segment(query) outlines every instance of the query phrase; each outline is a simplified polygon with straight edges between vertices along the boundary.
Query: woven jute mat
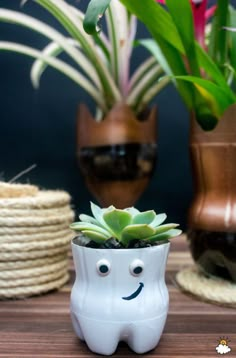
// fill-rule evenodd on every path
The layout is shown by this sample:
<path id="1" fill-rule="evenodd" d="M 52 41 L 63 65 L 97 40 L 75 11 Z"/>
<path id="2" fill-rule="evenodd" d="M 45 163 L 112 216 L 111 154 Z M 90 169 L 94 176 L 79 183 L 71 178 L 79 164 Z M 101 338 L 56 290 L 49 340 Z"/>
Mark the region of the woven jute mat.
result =
<path id="1" fill-rule="evenodd" d="M 20 184 L 12 184 L 0 182 L 0 299 L 17 298 L 22 298 L 47 292 L 47 291 L 59 288 L 68 281 L 68 254 L 70 242 L 74 235 L 69 228 L 69 224 L 74 220 L 74 214 L 70 207 L 70 198 L 69 194 L 63 191 L 46 191 L 40 190 L 36 186 Z"/>
<path id="2" fill-rule="evenodd" d="M 202 270 L 196 265 L 193 265 L 178 272 L 176 276 L 176 280 L 180 288 L 185 292 L 193 295 L 197 297 L 203 301 L 214 303 L 227 306 L 236 307 L 236 284 L 226 280 L 219 278 L 211 276 L 206 276 Z"/>

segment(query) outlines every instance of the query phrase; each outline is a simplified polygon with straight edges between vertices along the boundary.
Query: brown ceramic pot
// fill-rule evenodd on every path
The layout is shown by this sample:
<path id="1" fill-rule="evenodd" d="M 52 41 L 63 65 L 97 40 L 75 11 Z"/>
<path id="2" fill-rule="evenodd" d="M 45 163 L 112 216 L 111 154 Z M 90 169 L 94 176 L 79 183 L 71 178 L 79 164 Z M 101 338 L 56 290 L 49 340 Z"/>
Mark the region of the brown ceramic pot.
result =
<path id="1" fill-rule="evenodd" d="M 236 282 L 236 104 L 228 108 L 214 130 L 206 132 L 201 129 L 194 118 L 192 119 L 190 141 L 190 148 L 195 186 L 195 196 L 189 212 L 189 228 L 188 237 L 190 241 L 190 247 L 192 255 L 194 259 L 206 273 L 232 280 Z"/>
<path id="2" fill-rule="evenodd" d="M 88 188 L 101 205 L 105 207 L 113 205 L 119 208 L 123 208 L 134 205 L 147 186 L 153 173 L 156 161 L 157 149 L 156 109 L 155 108 L 148 112 L 146 118 L 138 120 L 132 110 L 126 104 L 117 104 L 107 115 L 101 122 L 96 122 L 85 105 L 80 105 L 77 123 L 77 135 L 78 159 L 80 168 Z"/>

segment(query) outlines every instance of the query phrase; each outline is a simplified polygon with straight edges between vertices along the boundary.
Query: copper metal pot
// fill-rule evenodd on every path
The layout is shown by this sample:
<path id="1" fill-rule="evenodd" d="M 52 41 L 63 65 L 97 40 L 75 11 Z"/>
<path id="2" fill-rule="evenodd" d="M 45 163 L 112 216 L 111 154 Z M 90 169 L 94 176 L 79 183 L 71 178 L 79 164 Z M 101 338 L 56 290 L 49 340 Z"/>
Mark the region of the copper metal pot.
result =
<path id="1" fill-rule="evenodd" d="M 191 122 L 190 149 L 195 187 L 195 194 L 194 199 L 189 211 L 189 230 L 188 237 L 190 241 L 190 248 L 194 259 L 207 273 L 219 276 L 236 281 L 236 104 L 228 108 L 214 130 L 206 132 L 201 129 L 193 117 Z"/>
<path id="2" fill-rule="evenodd" d="M 156 161 L 157 149 L 156 108 L 152 109 L 145 118 L 138 120 L 132 110 L 126 105 L 121 103 L 116 105 L 101 122 L 96 122 L 85 105 L 80 105 L 79 110 L 77 124 L 77 137 L 78 159 L 80 168 L 88 188 L 102 206 L 114 205 L 119 208 L 122 208 L 134 205 L 147 186 L 153 173 Z"/>

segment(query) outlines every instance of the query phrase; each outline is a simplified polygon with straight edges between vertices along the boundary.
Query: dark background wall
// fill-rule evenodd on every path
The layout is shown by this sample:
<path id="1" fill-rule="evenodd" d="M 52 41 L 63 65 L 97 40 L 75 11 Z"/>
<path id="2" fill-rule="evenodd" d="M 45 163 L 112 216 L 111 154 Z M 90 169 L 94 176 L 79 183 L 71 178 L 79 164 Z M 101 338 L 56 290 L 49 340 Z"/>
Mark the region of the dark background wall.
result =
<path id="1" fill-rule="evenodd" d="M 74 208 L 79 212 L 89 212 L 89 200 L 93 199 L 87 190 L 80 175 L 76 161 L 75 120 L 78 103 L 85 102 L 92 108 L 92 103 L 89 97 L 71 81 L 54 70 L 48 69 L 46 74 L 42 77 L 40 89 L 35 91 L 32 87 L 29 77 L 29 73 L 32 61 L 26 57 L 12 53 L 0 52 L 0 179 L 7 181 L 23 170 L 36 162 L 37 167 L 18 181 L 34 183 L 45 189 L 65 189 L 72 195 Z M 188 114 L 184 105 L 171 85 L 153 100 L 158 106 L 158 152 L 159 158 L 155 173 L 148 188 L 136 205 L 139 209 L 144 210 L 152 208 L 159 212 L 166 212 L 171 220 L 179 223 L 185 229 L 187 209 L 190 203 L 192 195 L 192 186 L 188 152 Z M 6 40 L 23 43 L 36 48 L 41 48 L 48 42 L 44 38 L 26 29 L 10 24 L 0 24 L 0 40 Z M 19 0 L 0 0 L 0 7 L 17 10 L 35 16 L 48 22 L 59 29 L 58 23 L 36 4 L 30 1 L 21 9 Z M 147 55 L 144 50 L 138 49 L 135 53 L 133 60 L 133 66 L 138 63 Z M 70 1 L 78 4 L 78 8 L 84 8 L 88 1 Z M 139 30 L 140 37 L 145 37 L 147 33 L 141 24 Z"/>

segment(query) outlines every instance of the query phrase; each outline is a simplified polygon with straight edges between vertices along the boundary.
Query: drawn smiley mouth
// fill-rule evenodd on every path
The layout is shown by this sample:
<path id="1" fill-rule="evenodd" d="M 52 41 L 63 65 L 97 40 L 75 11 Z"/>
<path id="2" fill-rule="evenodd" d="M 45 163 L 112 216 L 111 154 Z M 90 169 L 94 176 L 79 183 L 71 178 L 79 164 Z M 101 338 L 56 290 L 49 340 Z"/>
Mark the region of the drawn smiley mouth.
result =
<path id="1" fill-rule="evenodd" d="M 129 296 L 126 297 L 122 297 L 122 299 L 127 300 L 131 300 L 137 297 L 141 292 L 144 287 L 144 284 L 141 282 L 140 281 L 138 289 L 133 293 Z"/>

